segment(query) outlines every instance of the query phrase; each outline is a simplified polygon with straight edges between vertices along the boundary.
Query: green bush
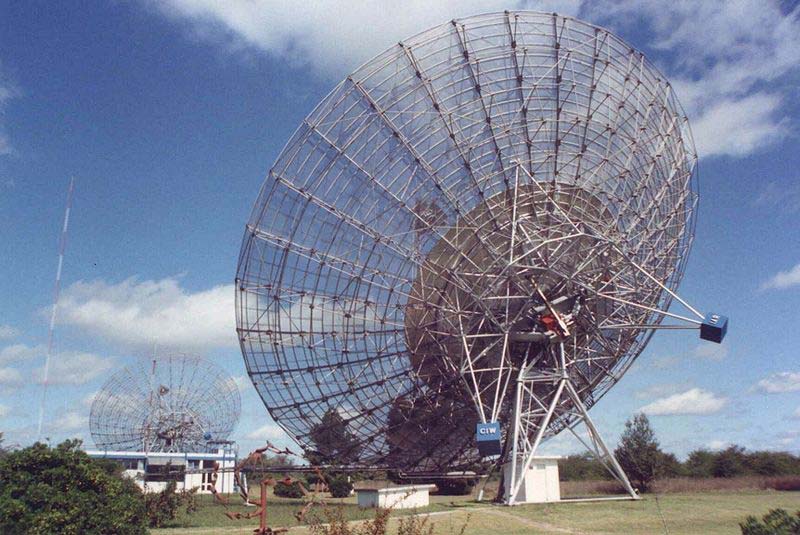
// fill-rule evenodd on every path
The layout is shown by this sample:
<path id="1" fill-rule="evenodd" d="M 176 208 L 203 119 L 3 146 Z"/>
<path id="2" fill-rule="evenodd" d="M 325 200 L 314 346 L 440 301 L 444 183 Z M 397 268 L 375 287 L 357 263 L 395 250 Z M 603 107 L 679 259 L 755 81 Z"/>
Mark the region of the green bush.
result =
<path id="1" fill-rule="evenodd" d="M 283 481 L 278 481 L 274 487 L 274 494 L 277 496 L 289 498 L 302 498 L 305 494 L 302 485 L 299 481 L 292 481 L 290 484 Z"/>
<path id="2" fill-rule="evenodd" d="M 41 443 L 20 450 L 7 453 L 0 458 L 0 533 L 55 534 L 113 533 L 120 535 L 137 535 L 147 533 L 145 507 L 141 492 L 133 481 L 122 476 L 122 468 L 116 463 L 92 459 L 80 449 L 81 441 L 66 441 L 53 448 Z"/>
<path id="3" fill-rule="evenodd" d="M 332 496 L 336 498 L 343 498 L 349 496 L 353 488 L 352 482 L 348 481 L 347 476 L 338 476 L 329 478 L 328 483 L 329 490 Z"/>
<path id="4" fill-rule="evenodd" d="M 800 510 L 793 516 L 783 509 L 775 509 L 764 515 L 762 521 L 753 516 L 748 516 L 745 521 L 740 524 L 742 535 L 796 535 L 800 534 Z"/>
<path id="5" fill-rule="evenodd" d="M 162 491 L 145 494 L 145 506 L 147 514 L 149 526 L 157 528 L 166 526 L 177 518 L 181 508 L 187 513 L 191 513 L 197 511 L 198 507 L 196 499 L 196 488 L 189 490 L 183 490 L 176 493 L 176 481 L 170 481 Z"/>

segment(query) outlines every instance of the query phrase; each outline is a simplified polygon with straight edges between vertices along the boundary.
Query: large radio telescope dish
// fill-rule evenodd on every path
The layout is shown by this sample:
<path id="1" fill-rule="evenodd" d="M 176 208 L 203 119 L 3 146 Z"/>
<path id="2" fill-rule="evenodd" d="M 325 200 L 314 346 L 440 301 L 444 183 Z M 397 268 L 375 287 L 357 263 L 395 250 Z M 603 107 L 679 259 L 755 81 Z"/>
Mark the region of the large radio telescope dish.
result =
<path id="1" fill-rule="evenodd" d="M 113 451 L 178 452 L 202 452 L 212 449 L 213 444 L 227 440 L 238 422 L 241 404 L 238 387 L 232 378 L 216 366 L 199 357 L 184 355 L 171 355 L 150 361 L 144 360 L 121 370 L 111 377 L 96 396 L 92 404 L 90 416 L 90 430 L 96 448 Z"/>
<path id="2" fill-rule="evenodd" d="M 521 12 L 488 14 L 452 21 L 400 43 L 365 64 L 336 87 L 301 124 L 272 167 L 248 222 L 237 273 L 237 324 L 248 372 L 273 418 L 302 446 L 327 458 L 415 470 L 442 471 L 478 460 L 474 437 L 476 422 L 509 422 L 516 413 L 521 444 L 535 444 L 569 427 L 622 376 L 666 316 L 687 319 L 667 312 L 683 273 L 693 236 L 696 201 L 695 151 L 686 118 L 667 80 L 637 51 L 606 30 L 556 14 Z M 341 444 L 320 444 L 316 438 L 322 428 L 338 428 Z M 575 396 L 557 387 L 562 370 L 568 370 Z"/>

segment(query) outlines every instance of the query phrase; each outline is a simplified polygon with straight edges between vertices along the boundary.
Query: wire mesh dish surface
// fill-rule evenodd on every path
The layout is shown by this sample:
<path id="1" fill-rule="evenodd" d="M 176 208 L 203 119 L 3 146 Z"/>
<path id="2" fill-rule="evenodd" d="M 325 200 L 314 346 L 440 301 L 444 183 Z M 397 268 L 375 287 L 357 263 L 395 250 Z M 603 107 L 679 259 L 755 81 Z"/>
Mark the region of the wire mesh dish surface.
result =
<path id="1" fill-rule="evenodd" d="M 186 355 L 172 355 L 152 360 L 144 360 L 121 370 L 110 378 L 93 400 L 90 416 L 90 431 L 97 449 L 116 451 L 175 452 L 203 452 L 216 449 L 215 443 L 227 440 L 238 422 L 241 406 L 239 390 L 234 380 L 218 367 L 199 357 Z"/>
<path id="2" fill-rule="evenodd" d="M 247 370 L 274 420 L 308 451 L 334 461 L 431 471 L 468 465 L 478 459 L 473 436 L 477 421 L 505 421 L 509 416 L 515 374 L 525 364 L 546 367 L 553 356 L 542 325 L 549 313 L 570 318 L 567 358 L 583 402 L 591 407 L 621 376 L 643 348 L 671 302 L 668 291 L 680 282 L 692 240 L 696 202 L 696 155 L 686 119 L 666 79 L 638 52 L 605 30 L 571 18 L 532 12 L 484 14 L 443 24 L 396 45 L 359 68 L 335 88 L 300 125 L 269 172 L 247 224 L 237 272 L 237 326 Z M 568 414 L 551 422 L 546 434 L 552 436 L 571 424 Z M 553 386 L 543 380 L 536 397 L 546 401 Z"/>

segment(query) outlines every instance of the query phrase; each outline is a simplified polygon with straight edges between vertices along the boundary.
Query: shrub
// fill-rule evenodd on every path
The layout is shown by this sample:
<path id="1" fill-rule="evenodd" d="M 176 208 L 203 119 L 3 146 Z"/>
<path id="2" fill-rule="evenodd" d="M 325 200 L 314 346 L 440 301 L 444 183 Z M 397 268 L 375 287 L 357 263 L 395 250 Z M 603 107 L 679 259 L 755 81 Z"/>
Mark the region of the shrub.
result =
<path id="1" fill-rule="evenodd" d="M 769 478 L 765 487 L 780 491 L 800 491 L 800 476 L 788 476 L 784 477 Z"/>
<path id="2" fill-rule="evenodd" d="M 145 505 L 149 526 L 154 528 L 163 527 L 177 518 L 182 508 L 186 513 L 191 513 L 197 511 L 198 507 L 196 496 L 196 488 L 176 492 L 176 481 L 170 481 L 162 491 L 145 494 Z"/>
<path id="3" fill-rule="evenodd" d="M 352 483 L 348 480 L 347 476 L 338 476 L 329 478 L 328 483 L 329 490 L 332 496 L 336 498 L 343 498 L 349 496 L 353 488 Z"/>
<path id="4" fill-rule="evenodd" d="M 274 487 L 274 495 L 287 498 L 302 498 L 305 494 L 302 485 L 299 481 L 293 481 L 289 482 L 285 481 L 278 481 Z"/>
<path id="5" fill-rule="evenodd" d="M 753 516 L 748 516 L 745 521 L 740 524 L 742 535 L 793 535 L 800 534 L 800 510 L 793 516 L 783 509 L 775 509 L 763 516 L 762 521 Z"/>
<path id="6" fill-rule="evenodd" d="M 123 476 L 121 467 L 116 463 L 91 459 L 81 448 L 81 442 L 68 440 L 53 448 L 41 443 L 16 451 L 6 453 L 0 460 L 0 533 L 50 534 L 55 533 L 112 533 L 122 535 L 137 535 L 147 533 L 146 517 L 142 493 L 133 481 Z"/>

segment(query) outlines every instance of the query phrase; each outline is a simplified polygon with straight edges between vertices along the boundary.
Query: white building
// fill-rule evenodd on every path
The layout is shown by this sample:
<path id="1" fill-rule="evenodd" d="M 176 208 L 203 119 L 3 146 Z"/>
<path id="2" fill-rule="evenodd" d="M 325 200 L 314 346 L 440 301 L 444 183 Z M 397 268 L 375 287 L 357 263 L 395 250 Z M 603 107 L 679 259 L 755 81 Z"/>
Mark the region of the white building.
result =
<path id="1" fill-rule="evenodd" d="M 237 492 L 233 471 L 237 461 L 235 453 L 221 449 L 214 453 L 160 453 L 150 452 L 87 450 L 87 454 L 93 458 L 111 459 L 123 465 L 125 475 L 132 478 L 145 492 L 157 492 L 163 490 L 170 481 L 176 481 L 178 490 L 198 489 L 198 493 L 210 493 L 212 472 L 215 462 L 219 464 L 219 469 L 216 490 L 224 494 Z"/>
<path id="2" fill-rule="evenodd" d="M 514 502 L 519 504 L 528 503 L 539 503 L 556 502 L 561 500 L 558 464 L 560 457 L 555 456 L 549 457 L 533 457 L 533 461 L 526 474 L 522 473 L 524 457 L 520 457 L 516 467 L 517 471 L 517 479 L 523 478 L 524 482 L 520 486 Z M 505 491 L 508 495 L 510 488 L 512 463 L 508 462 L 503 467 L 504 471 Z"/>

